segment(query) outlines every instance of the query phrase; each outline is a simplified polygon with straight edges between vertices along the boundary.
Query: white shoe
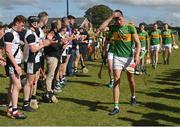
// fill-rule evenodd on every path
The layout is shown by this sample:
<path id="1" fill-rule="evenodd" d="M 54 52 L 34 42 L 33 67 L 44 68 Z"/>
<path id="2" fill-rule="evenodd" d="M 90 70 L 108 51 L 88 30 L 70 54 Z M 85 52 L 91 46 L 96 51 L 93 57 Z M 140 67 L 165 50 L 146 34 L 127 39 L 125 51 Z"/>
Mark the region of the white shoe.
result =
<path id="1" fill-rule="evenodd" d="M 88 74 L 88 70 L 85 66 L 82 70 L 82 72 L 86 74 L 87 72 Z"/>
<path id="2" fill-rule="evenodd" d="M 58 103 L 58 100 L 54 94 L 51 98 L 52 102 L 54 103 Z"/>
<path id="3" fill-rule="evenodd" d="M 173 49 L 179 49 L 179 46 L 177 45 L 173 45 Z"/>
<path id="4" fill-rule="evenodd" d="M 37 99 L 31 99 L 30 102 L 30 107 L 32 107 L 34 109 L 38 109 L 39 105 L 38 107 L 38 103 Z"/>

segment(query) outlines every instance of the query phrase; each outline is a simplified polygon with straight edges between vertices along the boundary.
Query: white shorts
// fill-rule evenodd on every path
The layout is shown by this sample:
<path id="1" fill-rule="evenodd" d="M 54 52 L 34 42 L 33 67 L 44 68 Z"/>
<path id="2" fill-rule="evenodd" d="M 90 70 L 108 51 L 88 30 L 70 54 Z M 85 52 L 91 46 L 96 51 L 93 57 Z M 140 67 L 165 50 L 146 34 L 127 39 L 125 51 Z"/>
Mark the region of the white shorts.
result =
<path id="1" fill-rule="evenodd" d="M 158 44 L 156 45 L 151 45 L 151 51 L 159 51 L 160 47 L 160 45 Z"/>
<path id="2" fill-rule="evenodd" d="M 106 47 L 107 50 L 109 50 L 109 48 L 110 44 L 108 43 Z"/>
<path id="3" fill-rule="evenodd" d="M 5 69 L 7 77 L 8 76 L 15 74 L 17 74 L 17 70 L 16 72 L 15 67 L 10 64 L 6 64 Z M 20 64 L 17 65 L 20 66 Z"/>
<path id="4" fill-rule="evenodd" d="M 77 48 L 75 52 L 76 56 L 79 56 L 80 54 L 79 48 L 78 50 Z"/>
<path id="5" fill-rule="evenodd" d="M 165 51 L 165 49 L 168 49 L 171 54 L 171 52 L 172 44 L 164 44 L 163 47 L 163 51 Z"/>
<path id="6" fill-rule="evenodd" d="M 114 54 L 110 52 L 108 52 L 108 60 L 113 60 Z"/>
<path id="7" fill-rule="evenodd" d="M 142 57 L 143 59 L 146 53 L 146 47 L 142 47 L 141 50 L 140 55 L 140 59 Z"/>
<path id="8" fill-rule="evenodd" d="M 144 52 L 146 49 L 146 47 L 141 47 L 141 52 Z"/>
<path id="9" fill-rule="evenodd" d="M 95 42 L 98 44 L 95 46 L 96 49 L 100 47 L 100 43 L 99 42 Z"/>
<path id="10" fill-rule="evenodd" d="M 135 69 L 134 57 L 133 59 L 133 57 L 126 58 L 124 57 L 120 57 L 114 56 L 113 61 L 113 69 L 116 70 L 124 70 L 129 72 L 130 73 L 134 73 Z"/>
<path id="11" fill-rule="evenodd" d="M 172 44 L 164 44 L 163 47 L 163 51 L 166 47 L 167 48 L 171 49 L 172 48 Z"/>

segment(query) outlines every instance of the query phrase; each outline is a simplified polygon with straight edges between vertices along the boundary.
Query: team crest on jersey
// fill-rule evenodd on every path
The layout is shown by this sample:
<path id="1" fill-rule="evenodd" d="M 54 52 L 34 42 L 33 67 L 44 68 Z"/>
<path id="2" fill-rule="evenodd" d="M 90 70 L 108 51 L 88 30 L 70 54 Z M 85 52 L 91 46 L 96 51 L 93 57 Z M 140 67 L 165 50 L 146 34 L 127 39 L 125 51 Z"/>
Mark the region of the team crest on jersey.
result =
<path id="1" fill-rule="evenodd" d="M 139 36 L 139 40 L 142 41 L 146 40 L 145 39 L 145 37 L 143 36 Z"/>

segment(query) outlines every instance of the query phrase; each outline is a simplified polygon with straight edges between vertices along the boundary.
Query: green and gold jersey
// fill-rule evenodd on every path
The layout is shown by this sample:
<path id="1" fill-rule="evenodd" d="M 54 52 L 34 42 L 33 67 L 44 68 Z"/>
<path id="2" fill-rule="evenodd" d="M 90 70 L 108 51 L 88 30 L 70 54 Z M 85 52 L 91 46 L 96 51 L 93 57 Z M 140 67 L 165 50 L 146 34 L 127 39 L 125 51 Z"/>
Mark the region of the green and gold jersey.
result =
<path id="1" fill-rule="evenodd" d="M 141 43 L 141 48 L 147 47 L 146 46 L 148 42 L 149 38 L 149 37 L 148 33 L 144 30 L 145 31 L 139 31 L 138 33 L 139 39 Z"/>
<path id="2" fill-rule="evenodd" d="M 133 34 L 137 33 L 136 29 L 133 25 L 125 24 L 124 26 L 120 26 L 114 25 L 110 26 L 110 30 L 109 34 L 110 40 L 111 41 L 114 43 L 114 52 L 113 52 L 115 56 L 122 57 L 132 57 L 133 55 L 132 49 L 134 45 L 132 34 Z"/>
<path id="3" fill-rule="evenodd" d="M 163 44 L 172 44 L 173 40 L 173 34 L 171 30 L 169 29 L 167 30 L 163 30 L 162 32 L 162 36 Z"/>
<path id="4" fill-rule="evenodd" d="M 158 28 L 157 30 L 155 30 L 151 31 L 149 35 L 150 37 L 150 43 L 151 45 L 155 45 L 160 44 L 161 32 Z"/>

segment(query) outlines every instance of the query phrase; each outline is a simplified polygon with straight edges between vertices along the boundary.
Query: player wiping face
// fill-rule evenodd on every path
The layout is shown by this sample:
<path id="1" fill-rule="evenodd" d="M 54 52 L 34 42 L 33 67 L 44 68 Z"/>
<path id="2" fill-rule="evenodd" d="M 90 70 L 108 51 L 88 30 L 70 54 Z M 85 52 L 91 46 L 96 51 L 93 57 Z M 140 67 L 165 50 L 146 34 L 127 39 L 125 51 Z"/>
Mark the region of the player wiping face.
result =
<path id="1" fill-rule="evenodd" d="M 121 27 L 123 26 L 125 22 L 124 17 L 121 13 L 122 12 L 113 12 L 114 17 L 115 15 L 114 21 L 115 19 L 115 24 Z M 120 29 L 119 28 L 118 35 L 120 40 L 127 40 L 127 38 L 124 32 Z"/>

